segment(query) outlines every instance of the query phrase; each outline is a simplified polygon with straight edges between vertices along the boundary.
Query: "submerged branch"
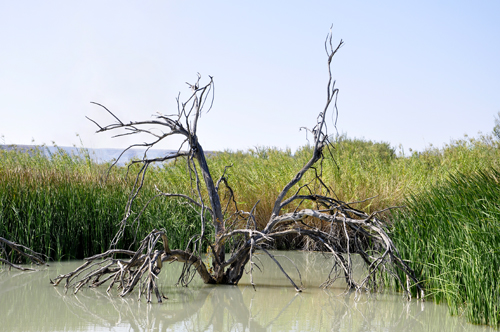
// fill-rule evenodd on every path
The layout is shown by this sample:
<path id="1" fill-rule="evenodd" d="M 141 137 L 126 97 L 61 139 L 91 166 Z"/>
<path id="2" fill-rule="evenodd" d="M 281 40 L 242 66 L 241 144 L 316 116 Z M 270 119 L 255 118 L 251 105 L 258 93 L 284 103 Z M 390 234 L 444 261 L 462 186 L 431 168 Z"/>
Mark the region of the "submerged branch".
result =
<path id="1" fill-rule="evenodd" d="M 13 263 L 13 260 L 17 260 L 24 259 L 28 261 L 37 265 L 42 265 L 46 264 L 46 260 L 47 256 L 36 252 L 29 248 L 20 244 L 10 241 L 0 236 L 0 262 L 16 269 L 25 271 L 34 269 L 21 266 Z M 14 259 L 9 260 L 9 257 L 14 258 Z M 4 258 L 1 257 L 4 256 Z"/>

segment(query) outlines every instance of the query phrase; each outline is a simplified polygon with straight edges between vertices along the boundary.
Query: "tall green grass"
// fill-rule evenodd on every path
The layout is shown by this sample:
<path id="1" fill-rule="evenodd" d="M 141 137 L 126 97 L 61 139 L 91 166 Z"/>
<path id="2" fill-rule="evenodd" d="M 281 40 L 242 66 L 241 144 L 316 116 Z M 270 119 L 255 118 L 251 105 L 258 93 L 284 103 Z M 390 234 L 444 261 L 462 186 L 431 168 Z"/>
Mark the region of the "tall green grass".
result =
<path id="1" fill-rule="evenodd" d="M 80 156 L 70 155 L 61 150 L 48 157 L 44 152 L 44 147 L 39 147 L 30 151 L 0 150 L 0 236 L 22 244 L 57 260 L 81 258 L 102 252 L 108 248 L 113 237 L 118 229 L 118 225 L 124 214 L 124 208 L 130 192 L 130 181 L 126 181 L 126 168 L 116 168 L 104 182 L 104 177 L 109 165 L 99 165 L 92 161 L 89 155 Z M 171 246 L 185 247 L 190 237 L 200 229 L 196 212 L 174 200 L 158 199 L 152 202 L 134 229 L 128 229 L 120 245 L 127 248 L 133 241 L 135 230 L 139 239 L 153 229 L 168 228 Z M 155 194 L 155 188 L 149 181 L 133 207 L 136 215 L 149 198 Z"/>
<path id="2" fill-rule="evenodd" d="M 495 325 L 500 324 L 500 171 L 493 169 L 486 169 L 467 175 L 462 173 L 452 174 L 444 181 L 406 199 L 407 208 L 396 213 L 391 232 L 396 245 L 405 259 L 409 260 L 418 274 L 418 279 L 422 280 L 429 296 L 437 302 L 447 302 L 452 314 L 457 315 L 463 313 L 472 323 Z"/>

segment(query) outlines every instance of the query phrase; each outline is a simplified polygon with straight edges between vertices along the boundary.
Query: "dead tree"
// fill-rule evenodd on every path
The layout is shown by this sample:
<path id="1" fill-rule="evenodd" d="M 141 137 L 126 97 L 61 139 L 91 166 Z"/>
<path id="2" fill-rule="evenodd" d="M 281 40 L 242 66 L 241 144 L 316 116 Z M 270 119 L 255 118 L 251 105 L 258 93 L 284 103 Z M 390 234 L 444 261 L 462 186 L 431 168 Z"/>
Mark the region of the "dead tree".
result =
<path id="1" fill-rule="evenodd" d="M 99 104 L 117 121 L 104 127 L 92 120 L 99 127 L 98 132 L 126 130 L 115 136 L 142 134 L 147 134 L 154 138 L 152 142 L 133 145 L 128 148 L 141 146 L 147 148 L 143 158 L 134 162 L 140 165 L 120 228 L 109 251 L 86 259 L 85 263 L 73 272 L 58 276 L 53 282 L 54 286 L 66 279 L 65 288 L 73 288 L 76 294 L 84 285 L 96 287 L 109 281 L 108 291 L 116 284 L 122 297 L 139 285 L 139 296 L 144 293 L 149 303 L 154 293 L 159 303 L 163 300 L 157 286 L 157 277 L 165 262 L 177 261 L 185 264 L 180 280 L 180 284 L 187 285 L 196 272 L 206 284 L 238 284 L 247 266 L 253 286 L 254 252 L 259 249 L 272 259 L 298 292 L 301 288 L 288 274 L 268 249 L 276 240 L 288 236 L 307 237 L 331 257 L 331 272 L 323 286 L 328 287 L 338 278 L 344 278 L 349 289 L 368 289 L 376 287 L 376 273 L 383 271 L 390 273 L 403 284 L 395 271 L 399 269 L 417 288 L 419 292 L 423 292 L 410 267 L 403 261 L 379 218 L 379 212 L 368 214 L 334 198 L 334 193 L 326 186 L 321 177 L 321 171 L 325 154 L 331 146 L 327 129 L 327 115 L 329 111 L 337 114 L 336 103 L 338 92 L 331 74 L 331 61 L 343 42 L 333 48 L 331 31 L 325 42 L 328 70 L 327 97 L 324 109 L 319 113 L 315 126 L 309 130 L 314 139 L 313 151 L 310 159 L 276 197 L 270 218 L 263 229 L 258 229 L 254 216 L 255 205 L 251 211 L 240 211 L 231 197 L 221 204 L 221 193 L 223 186 L 232 194 L 224 173 L 217 181 L 213 179 L 206 161 L 206 157 L 197 135 L 198 122 L 203 111 L 209 112 L 213 101 L 213 81 L 211 76 L 207 84 L 201 85 L 199 74 L 195 84 L 189 84 L 192 93 L 184 103 L 177 99 L 178 110 L 176 115 L 158 115 L 152 120 L 124 122 L 108 109 Z M 193 183 L 194 195 L 158 191 L 156 197 L 176 197 L 185 201 L 198 209 L 202 232 L 193 238 L 187 250 L 171 249 L 168 243 L 169 230 L 154 230 L 143 239 L 137 251 L 114 249 L 127 225 L 138 220 L 144 209 L 132 219 L 132 204 L 142 188 L 148 168 L 152 163 L 164 161 L 185 158 Z M 147 158 L 147 151 L 161 141 L 175 135 L 182 136 L 183 142 L 175 153 L 159 158 Z M 367 265 L 368 275 L 360 281 L 353 279 L 352 254 L 359 254 Z M 298 185 L 306 172 L 314 172 L 313 180 L 305 184 Z M 210 248 L 210 262 L 203 258 L 202 245 Z M 319 221 L 330 226 L 329 230 L 312 226 L 312 221 Z M 209 223 L 213 228 L 213 234 L 208 234 L 206 230 Z M 117 259 L 116 254 L 127 255 L 129 259 Z"/>

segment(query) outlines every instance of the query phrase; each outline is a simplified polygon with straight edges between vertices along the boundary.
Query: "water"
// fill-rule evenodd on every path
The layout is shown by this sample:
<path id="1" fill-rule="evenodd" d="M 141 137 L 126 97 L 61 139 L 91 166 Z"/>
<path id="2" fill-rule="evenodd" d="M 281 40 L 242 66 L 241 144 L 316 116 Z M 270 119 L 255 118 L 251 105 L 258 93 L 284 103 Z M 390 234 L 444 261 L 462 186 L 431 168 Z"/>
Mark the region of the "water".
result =
<path id="1" fill-rule="evenodd" d="M 254 270 L 254 281 L 257 286 L 255 291 L 249 282 L 249 275 L 244 276 L 239 286 L 219 286 L 205 285 L 196 277 L 188 288 L 175 286 L 181 265 L 177 263 L 165 265 L 160 275 L 161 290 L 168 299 L 161 304 L 148 304 L 142 299 L 138 301 L 136 292 L 124 298 L 117 296 L 114 289 L 109 296 L 103 289 L 82 289 L 77 295 L 65 294 L 63 285 L 53 288 L 48 279 L 75 269 L 81 262 L 53 263 L 48 267 L 36 272 L 25 272 L 0 270 L 0 331 L 253 331 L 473 331 L 494 331 L 490 328 L 468 324 L 462 317 L 453 317 L 448 314 L 446 306 L 429 302 L 407 301 L 399 294 L 370 294 L 346 293 L 342 283 L 338 283 L 328 290 L 318 288 L 328 271 L 325 258 L 317 253 L 291 252 L 280 252 L 295 261 L 300 269 L 305 290 L 298 294 L 270 260 L 261 254 L 259 264 L 264 271 Z M 293 266 L 284 258 L 279 259 L 294 278 L 298 276 Z"/>

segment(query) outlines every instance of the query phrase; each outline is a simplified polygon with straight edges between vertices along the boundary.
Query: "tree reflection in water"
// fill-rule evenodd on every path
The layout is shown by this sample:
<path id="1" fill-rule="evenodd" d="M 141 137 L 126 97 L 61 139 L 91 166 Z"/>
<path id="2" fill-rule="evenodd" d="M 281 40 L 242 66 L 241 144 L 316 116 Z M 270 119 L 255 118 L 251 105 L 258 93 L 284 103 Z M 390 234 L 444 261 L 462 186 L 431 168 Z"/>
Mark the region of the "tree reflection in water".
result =
<path id="1" fill-rule="evenodd" d="M 11 331 L 324 331 L 410 331 L 414 332 L 434 330 L 443 331 L 488 331 L 493 329 L 466 324 L 464 320 L 449 315 L 445 306 L 439 306 L 429 302 L 406 301 L 401 295 L 344 292 L 344 285 L 340 282 L 339 287 L 323 290 L 318 287 L 328 269 L 321 254 L 314 253 L 286 252 L 295 262 L 300 262 L 303 279 L 309 282 L 302 293 L 296 293 L 274 264 L 268 264 L 266 256 L 261 257 L 263 273 L 255 273 L 254 277 L 259 286 L 254 291 L 247 277 L 237 286 L 215 286 L 205 285 L 201 282 L 193 282 L 188 288 L 173 286 L 180 271 L 175 270 L 182 265 L 172 264 L 162 277 L 162 292 L 169 298 L 161 304 L 148 304 L 143 300 L 137 301 L 138 293 L 122 299 L 114 292 L 108 295 L 104 289 L 84 289 L 76 295 L 64 293 L 63 289 L 51 286 L 47 280 L 60 270 L 67 270 L 82 263 L 54 263 L 46 270 L 36 272 L 20 273 L 13 271 L 0 271 L 0 330 Z M 288 271 L 292 272 L 294 268 L 288 265 Z M 286 263 L 283 259 L 283 266 L 287 268 Z"/>

